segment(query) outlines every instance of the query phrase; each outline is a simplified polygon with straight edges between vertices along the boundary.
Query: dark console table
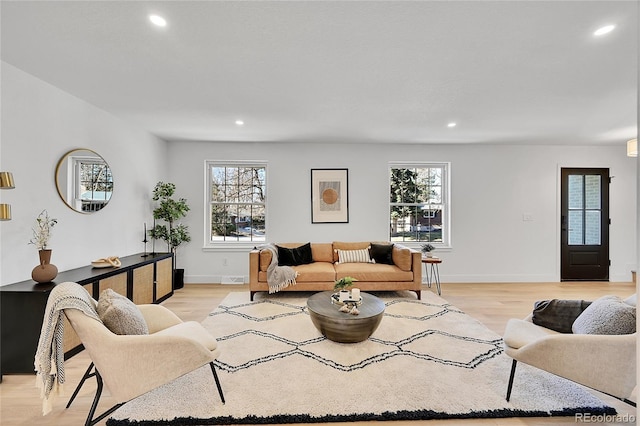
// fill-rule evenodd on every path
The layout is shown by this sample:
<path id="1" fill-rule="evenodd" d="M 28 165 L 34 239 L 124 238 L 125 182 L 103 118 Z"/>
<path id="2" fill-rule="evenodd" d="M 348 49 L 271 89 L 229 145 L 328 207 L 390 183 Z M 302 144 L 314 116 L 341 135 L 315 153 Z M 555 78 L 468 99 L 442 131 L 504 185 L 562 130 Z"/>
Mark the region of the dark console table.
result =
<path id="1" fill-rule="evenodd" d="M 158 303 L 173 295 L 172 253 L 149 254 L 144 258 L 142 253 L 120 258 L 122 265 L 116 268 L 96 268 L 88 266 L 60 272 L 52 283 L 42 284 L 29 280 L 0 287 L 0 382 L 3 374 L 16 373 L 34 373 L 34 356 L 36 351 L 48 296 L 54 286 L 59 283 L 70 281 L 83 285 L 97 301 L 101 292 L 107 288 L 111 288 L 115 291 L 126 296 L 137 304 Z M 64 347 L 66 359 L 82 350 L 80 340 L 65 319 Z"/>

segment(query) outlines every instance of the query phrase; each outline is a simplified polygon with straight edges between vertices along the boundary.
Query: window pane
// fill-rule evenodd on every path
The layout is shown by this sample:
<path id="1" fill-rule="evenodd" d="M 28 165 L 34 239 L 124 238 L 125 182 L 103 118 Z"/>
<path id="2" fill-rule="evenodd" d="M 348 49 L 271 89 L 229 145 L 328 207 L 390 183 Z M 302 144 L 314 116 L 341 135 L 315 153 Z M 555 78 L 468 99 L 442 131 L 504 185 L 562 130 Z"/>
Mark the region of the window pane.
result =
<path id="1" fill-rule="evenodd" d="M 442 184 L 442 168 L 437 167 L 439 168 L 430 168 L 430 181 L 431 185 L 441 186 Z"/>
<path id="2" fill-rule="evenodd" d="M 600 245 L 601 241 L 600 239 L 601 231 L 601 212 L 597 210 L 595 211 L 585 211 L 585 245 Z"/>
<path id="3" fill-rule="evenodd" d="M 568 211 L 568 245 L 583 245 L 583 211 L 581 210 Z"/>
<path id="4" fill-rule="evenodd" d="M 429 195 L 429 188 L 430 184 L 429 173 L 429 169 L 427 168 L 421 169 L 419 168 L 415 170 L 416 182 L 416 197 L 412 202 L 420 203 L 424 203 L 428 201 Z"/>
<path id="5" fill-rule="evenodd" d="M 601 196 L 600 192 L 601 184 L 601 175 L 585 175 L 585 207 L 588 209 L 601 209 Z"/>
<path id="6" fill-rule="evenodd" d="M 211 210 L 211 219 L 212 227 L 211 231 L 212 235 L 212 239 L 222 239 L 232 233 L 234 228 L 230 221 L 230 216 L 226 205 L 219 205 L 213 204 Z"/>
<path id="7" fill-rule="evenodd" d="M 568 180 L 568 205 L 569 209 L 582 209 L 584 204 L 583 199 L 583 175 L 569 175 Z"/>
<path id="8" fill-rule="evenodd" d="M 428 202 L 432 204 L 441 204 L 442 202 L 442 188 L 438 186 L 434 187 L 431 187 L 430 190 Z"/>

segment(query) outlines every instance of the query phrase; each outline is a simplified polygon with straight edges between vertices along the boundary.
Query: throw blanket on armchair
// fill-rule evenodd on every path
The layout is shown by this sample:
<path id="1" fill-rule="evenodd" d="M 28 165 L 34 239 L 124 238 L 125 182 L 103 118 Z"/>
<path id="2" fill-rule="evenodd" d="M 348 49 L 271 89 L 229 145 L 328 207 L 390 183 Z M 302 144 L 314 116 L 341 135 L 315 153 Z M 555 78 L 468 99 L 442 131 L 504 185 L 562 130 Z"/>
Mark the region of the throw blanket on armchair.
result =
<path id="1" fill-rule="evenodd" d="M 298 273 L 289 266 L 278 266 L 278 252 L 276 247 L 272 244 L 267 244 L 260 247 L 260 249 L 266 249 L 272 252 L 272 259 L 267 271 L 267 281 L 269 288 L 269 293 L 275 293 L 291 285 L 295 285 Z"/>
<path id="2" fill-rule="evenodd" d="M 52 408 L 52 400 L 54 395 L 59 393 L 65 380 L 64 371 L 64 353 L 63 346 L 64 324 L 64 309 L 77 309 L 98 321 L 100 320 L 93 304 L 93 300 L 84 287 L 72 282 L 65 282 L 55 286 L 48 297 L 40 336 L 34 362 L 36 374 L 36 387 L 41 390 L 40 395 L 43 400 L 43 415 L 48 414 Z"/>

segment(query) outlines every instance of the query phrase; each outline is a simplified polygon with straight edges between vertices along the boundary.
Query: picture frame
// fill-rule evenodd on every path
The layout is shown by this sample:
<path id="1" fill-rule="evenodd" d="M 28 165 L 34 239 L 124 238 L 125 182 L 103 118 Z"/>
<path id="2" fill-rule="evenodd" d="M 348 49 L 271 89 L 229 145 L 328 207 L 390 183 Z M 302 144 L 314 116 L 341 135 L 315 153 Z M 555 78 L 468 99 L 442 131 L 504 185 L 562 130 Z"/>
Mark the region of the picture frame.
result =
<path id="1" fill-rule="evenodd" d="M 333 169 L 311 169 L 311 219 L 312 223 L 349 223 L 348 194 L 348 169 Z"/>

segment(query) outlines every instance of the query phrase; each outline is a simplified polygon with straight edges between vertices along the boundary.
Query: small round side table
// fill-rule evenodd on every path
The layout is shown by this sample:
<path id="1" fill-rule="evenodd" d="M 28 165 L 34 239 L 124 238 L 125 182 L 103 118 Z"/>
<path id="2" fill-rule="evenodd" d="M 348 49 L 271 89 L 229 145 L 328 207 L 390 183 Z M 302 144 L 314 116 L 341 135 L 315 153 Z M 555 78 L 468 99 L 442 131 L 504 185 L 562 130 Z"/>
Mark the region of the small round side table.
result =
<path id="1" fill-rule="evenodd" d="M 422 257 L 422 262 L 425 266 L 425 273 L 427 280 L 427 284 L 430 289 L 433 282 L 436 286 L 438 295 L 441 295 L 441 286 L 439 274 L 439 266 L 442 262 L 442 259 L 435 257 Z"/>

